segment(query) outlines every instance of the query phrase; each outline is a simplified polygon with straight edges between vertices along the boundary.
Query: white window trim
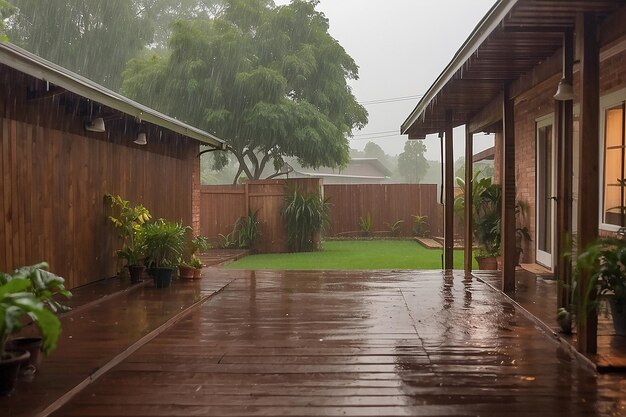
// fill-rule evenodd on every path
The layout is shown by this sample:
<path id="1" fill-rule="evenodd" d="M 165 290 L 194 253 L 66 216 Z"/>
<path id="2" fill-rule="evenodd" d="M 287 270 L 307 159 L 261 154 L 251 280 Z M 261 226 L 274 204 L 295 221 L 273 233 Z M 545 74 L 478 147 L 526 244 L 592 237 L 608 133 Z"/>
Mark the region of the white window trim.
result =
<path id="1" fill-rule="evenodd" d="M 605 133 L 605 114 L 607 109 L 613 107 L 626 101 L 626 87 L 603 96 L 600 99 L 599 123 L 600 127 L 599 138 L 599 166 L 601 169 L 599 181 L 599 199 L 598 203 L 599 209 L 599 229 L 602 230 L 612 232 L 617 232 L 620 228 L 620 226 L 604 223 L 603 203 L 604 201 L 604 178 L 605 168 L 604 164 Z"/>
<path id="2" fill-rule="evenodd" d="M 537 259 L 539 256 L 538 240 L 539 228 L 538 208 L 539 186 L 538 170 L 535 173 L 535 205 L 534 209 L 535 223 L 535 242 L 534 246 L 535 252 L 535 258 L 536 262 L 544 266 L 549 267 L 552 272 L 555 264 L 554 258 L 556 239 L 556 230 L 551 230 L 551 253 L 549 254 L 552 258 L 548 263 L 542 259 Z M 552 147 L 551 151 L 554 157 L 554 155 L 556 144 L 554 125 L 555 114 L 553 112 L 535 119 L 535 169 L 537 169 L 538 147 L 538 135 L 539 129 L 549 126 L 552 126 L 552 137 L 551 141 Z M 555 176 L 553 171 L 551 180 L 552 182 L 553 191 L 556 192 L 554 181 Z M 551 210 L 550 214 L 553 227 L 555 219 L 553 215 L 555 211 Z M 552 170 L 556 169 L 555 165 Z"/>

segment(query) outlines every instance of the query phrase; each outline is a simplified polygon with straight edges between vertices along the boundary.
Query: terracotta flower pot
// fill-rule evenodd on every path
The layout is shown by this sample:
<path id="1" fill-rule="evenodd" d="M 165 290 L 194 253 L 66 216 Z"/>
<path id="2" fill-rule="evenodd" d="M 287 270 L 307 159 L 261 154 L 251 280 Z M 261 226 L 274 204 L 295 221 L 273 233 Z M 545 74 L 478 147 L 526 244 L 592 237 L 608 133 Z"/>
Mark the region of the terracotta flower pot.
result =
<path id="1" fill-rule="evenodd" d="M 201 279 L 202 268 L 194 268 L 194 272 L 193 277 L 195 279 Z"/>
<path id="2" fill-rule="evenodd" d="M 476 257 L 479 267 L 480 270 L 497 270 L 498 268 L 497 258 L 492 256 L 490 257 Z"/>
<path id="3" fill-rule="evenodd" d="M 194 279 L 194 276 L 195 268 L 194 268 L 190 266 L 181 265 L 180 267 L 179 265 L 179 275 L 181 279 Z"/>

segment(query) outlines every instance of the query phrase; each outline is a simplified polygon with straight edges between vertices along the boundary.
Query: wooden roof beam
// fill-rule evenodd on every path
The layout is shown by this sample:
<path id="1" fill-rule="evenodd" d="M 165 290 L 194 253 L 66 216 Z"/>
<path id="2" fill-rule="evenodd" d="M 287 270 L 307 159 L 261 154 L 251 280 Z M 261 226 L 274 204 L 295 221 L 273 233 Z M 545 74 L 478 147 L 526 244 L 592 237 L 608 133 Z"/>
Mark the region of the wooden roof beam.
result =
<path id="1" fill-rule="evenodd" d="M 470 132 L 475 133 L 482 131 L 497 122 L 502 120 L 502 113 L 503 93 L 501 90 L 491 101 L 491 102 L 481 109 L 481 111 L 469 120 L 468 129 Z"/>

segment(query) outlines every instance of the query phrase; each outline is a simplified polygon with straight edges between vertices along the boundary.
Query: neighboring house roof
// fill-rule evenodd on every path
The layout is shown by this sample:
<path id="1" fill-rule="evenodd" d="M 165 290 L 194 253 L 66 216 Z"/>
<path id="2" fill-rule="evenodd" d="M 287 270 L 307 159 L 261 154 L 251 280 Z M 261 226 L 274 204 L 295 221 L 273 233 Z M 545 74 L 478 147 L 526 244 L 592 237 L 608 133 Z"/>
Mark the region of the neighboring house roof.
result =
<path id="1" fill-rule="evenodd" d="M 289 164 L 293 169 L 293 171 L 305 176 L 318 177 L 328 177 L 384 180 L 392 175 L 391 171 L 387 168 L 376 158 L 353 158 L 345 168 L 341 169 L 337 169 L 322 167 L 315 169 L 301 167 L 293 163 Z"/>
<path id="2" fill-rule="evenodd" d="M 535 83 L 561 72 L 562 54 L 558 53 L 562 48 L 564 31 L 575 26 L 577 15 L 582 12 L 596 12 L 602 19 L 613 13 L 606 26 L 622 27 L 625 12 L 617 10 L 626 4 L 626 0 L 579 0 L 575 1 L 551 0 L 499 0 L 479 23 L 455 55 L 452 60 L 431 86 L 401 127 L 401 134 L 408 134 L 410 139 L 421 139 L 427 134 L 443 132 L 446 127 L 446 112 L 452 109 L 453 125 L 458 126 L 470 121 L 491 103 L 498 103 L 497 98 L 501 96 L 504 85 L 509 84 L 511 97 L 516 97 Z M 488 121 L 481 125 L 475 126 L 476 130 L 488 127 Z M 604 38 L 604 44 L 615 39 Z M 535 68 L 541 64 L 543 68 L 539 71 Z"/>
<path id="3" fill-rule="evenodd" d="M 489 148 L 474 155 L 473 156 L 473 161 L 474 163 L 487 160 L 491 160 L 491 161 L 495 160 L 495 146 L 490 148 Z"/>
<path id="4" fill-rule="evenodd" d="M 216 148 L 226 149 L 224 141 L 209 133 L 179 121 L 112 91 L 88 79 L 7 42 L 0 42 L 0 63 L 8 66 L 31 76 L 53 84 L 66 90 L 142 120 L 194 139 Z"/>

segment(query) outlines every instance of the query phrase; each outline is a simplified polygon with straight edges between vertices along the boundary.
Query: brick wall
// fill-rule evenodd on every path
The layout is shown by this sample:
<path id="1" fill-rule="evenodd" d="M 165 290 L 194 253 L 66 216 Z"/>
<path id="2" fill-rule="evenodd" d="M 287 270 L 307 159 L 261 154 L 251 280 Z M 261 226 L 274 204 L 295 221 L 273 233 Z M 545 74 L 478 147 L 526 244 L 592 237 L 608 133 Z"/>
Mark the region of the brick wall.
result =
<path id="1" fill-rule="evenodd" d="M 535 263 L 536 215 L 536 120 L 554 112 L 554 102 L 553 98 L 560 75 L 555 76 L 518 97 L 515 107 L 516 163 L 516 191 L 518 200 L 526 201 L 529 205 L 529 210 L 527 222 L 533 242 L 525 242 L 521 262 Z M 601 96 L 622 88 L 626 87 L 626 51 L 605 60 L 601 63 L 601 75 L 600 80 Z M 578 172 L 578 120 L 575 114 L 574 127 L 574 172 Z M 501 140 L 496 134 L 496 172 L 499 171 L 499 145 Z M 577 188 L 578 182 L 575 174 L 574 181 L 574 205 L 577 204 L 578 195 Z M 574 76 L 574 91 L 578 92 L 578 75 L 577 72 Z M 578 105 L 578 97 L 575 97 L 574 104 Z M 574 207 L 574 216 L 577 211 Z"/>

